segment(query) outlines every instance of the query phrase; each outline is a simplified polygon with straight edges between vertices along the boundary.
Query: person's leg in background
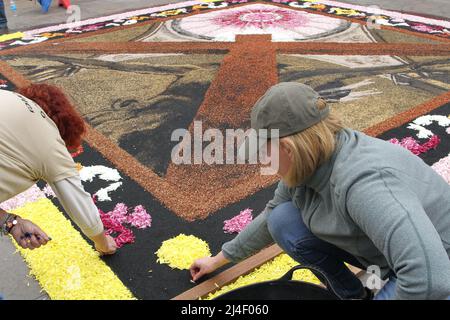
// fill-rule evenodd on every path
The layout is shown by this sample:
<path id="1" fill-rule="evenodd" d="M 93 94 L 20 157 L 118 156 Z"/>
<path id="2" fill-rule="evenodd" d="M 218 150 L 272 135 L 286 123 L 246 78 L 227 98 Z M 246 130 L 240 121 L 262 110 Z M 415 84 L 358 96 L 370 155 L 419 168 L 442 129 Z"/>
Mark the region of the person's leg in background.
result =
<path id="1" fill-rule="evenodd" d="M 5 11 L 4 0 L 0 0 L 0 34 L 3 34 L 8 32 L 7 24 L 7 20 Z"/>
<path id="2" fill-rule="evenodd" d="M 66 9 L 68 9 L 71 5 L 70 0 L 59 0 L 59 4 L 60 8 L 61 6 L 65 8 Z"/>
<path id="3" fill-rule="evenodd" d="M 41 6 L 42 7 L 42 11 L 43 13 L 47 13 L 48 12 L 50 7 L 52 3 L 52 0 L 38 0 L 38 2 Z"/>
<path id="4" fill-rule="evenodd" d="M 349 263 L 358 267 L 363 267 L 353 256 L 342 250 L 314 236 L 307 228 L 303 222 L 299 210 L 290 201 L 279 205 L 272 210 L 268 217 L 268 228 L 274 240 L 288 255 L 301 264 L 314 266 L 326 274 L 332 283 L 333 287 L 341 297 L 348 299 L 364 297 L 366 292 L 361 282 L 347 267 L 344 263 L 344 261 Z"/>

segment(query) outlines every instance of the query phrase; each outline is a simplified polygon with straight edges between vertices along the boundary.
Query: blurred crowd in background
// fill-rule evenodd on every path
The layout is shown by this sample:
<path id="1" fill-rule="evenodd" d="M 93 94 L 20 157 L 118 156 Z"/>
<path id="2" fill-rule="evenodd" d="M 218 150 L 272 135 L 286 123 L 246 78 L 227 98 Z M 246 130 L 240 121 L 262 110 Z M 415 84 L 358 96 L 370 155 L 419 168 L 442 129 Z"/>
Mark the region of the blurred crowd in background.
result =
<path id="1" fill-rule="evenodd" d="M 17 15 L 17 8 L 16 1 L 34 1 L 32 0 L 0 0 L 0 35 L 5 34 L 9 32 L 8 27 L 7 17 L 5 7 L 9 6 L 11 14 Z M 35 0 L 41 7 L 42 13 L 47 13 L 52 5 L 52 0 Z M 66 9 L 70 6 L 70 0 L 58 0 L 58 5 Z"/>

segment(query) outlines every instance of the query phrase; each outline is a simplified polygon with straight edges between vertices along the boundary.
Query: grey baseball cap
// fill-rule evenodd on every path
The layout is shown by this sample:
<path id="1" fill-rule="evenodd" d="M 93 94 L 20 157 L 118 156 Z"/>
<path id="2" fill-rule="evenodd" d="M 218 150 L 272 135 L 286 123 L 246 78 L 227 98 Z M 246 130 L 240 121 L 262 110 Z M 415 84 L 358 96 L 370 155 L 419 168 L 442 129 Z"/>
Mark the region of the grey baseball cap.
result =
<path id="1" fill-rule="evenodd" d="M 258 134 L 258 147 L 260 147 L 265 142 L 261 141 L 273 138 L 273 129 L 277 129 L 278 133 L 277 137 L 282 138 L 302 131 L 318 123 L 324 119 L 329 115 L 330 111 L 329 107 L 327 106 L 321 110 L 317 107 L 318 100 L 321 99 L 320 95 L 310 86 L 295 82 L 284 82 L 273 86 L 256 102 L 251 111 L 251 128 L 257 130 Z M 254 155 L 258 148 L 257 148 L 249 146 L 249 140 L 248 139 L 239 147 L 238 156 L 242 159 L 248 159 Z"/>

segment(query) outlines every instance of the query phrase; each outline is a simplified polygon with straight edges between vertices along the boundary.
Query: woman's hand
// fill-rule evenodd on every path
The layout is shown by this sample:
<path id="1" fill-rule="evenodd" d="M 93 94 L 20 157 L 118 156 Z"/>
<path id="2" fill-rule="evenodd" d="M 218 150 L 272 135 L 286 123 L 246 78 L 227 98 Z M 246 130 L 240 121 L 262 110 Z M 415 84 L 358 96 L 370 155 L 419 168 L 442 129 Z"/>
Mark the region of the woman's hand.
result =
<path id="1" fill-rule="evenodd" d="M 96 250 L 101 254 L 104 255 L 111 255 L 115 253 L 117 249 L 117 246 L 114 239 L 110 236 L 106 235 L 102 232 L 102 233 L 98 235 L 91 238 L 94 242 Z"/>
<path id="2" fill-rule="evenodd" d="M 10 233 L 17 243 L 23 248 L 32 250 L 46 244 L 51 239 L 36 225 L 28 220 L 17 217 L 17 224 L 11 228 Z"/>
<path id="3" fill-rule="evenodd" d="M 219 254 L 214 257 L 207 257 L 198 259 L 191 265 L 190 270 L 191 275 L 193 281 L 196 281 L 205 275 L 213 272 L 229 262 L 225 257 L 221 251 Z"/>

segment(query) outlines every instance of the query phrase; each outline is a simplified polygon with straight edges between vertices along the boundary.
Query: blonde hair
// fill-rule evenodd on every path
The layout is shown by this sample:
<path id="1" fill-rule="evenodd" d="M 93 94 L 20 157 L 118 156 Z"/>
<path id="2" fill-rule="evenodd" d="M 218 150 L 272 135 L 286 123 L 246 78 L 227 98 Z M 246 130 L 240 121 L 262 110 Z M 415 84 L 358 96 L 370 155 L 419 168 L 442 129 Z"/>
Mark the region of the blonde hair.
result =
<path id="1" fill-rule="evenodd" d="M 283 142 L 287 143 L 292 152 L 293 158 L 292 164 L 287 174 L 282 180 L 290 187 L 294 187 L 302 183 L 314 173 L 319 167 L 322 164 L 329 160 L 335 150 L 336 144 L 336 134 L 344 127 L 340 119 L 335 115 L 330 113 L 327 117 L 318 123 L 302 131 L 287 137 L 283 138 Z M 320 111 L 326 107 L 326 102 L 321 98 L 317 103 L 317 107 Z"/>

